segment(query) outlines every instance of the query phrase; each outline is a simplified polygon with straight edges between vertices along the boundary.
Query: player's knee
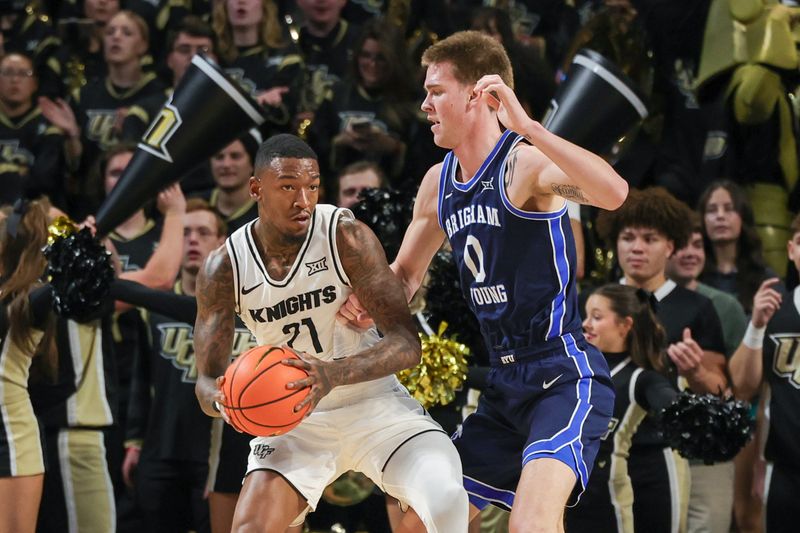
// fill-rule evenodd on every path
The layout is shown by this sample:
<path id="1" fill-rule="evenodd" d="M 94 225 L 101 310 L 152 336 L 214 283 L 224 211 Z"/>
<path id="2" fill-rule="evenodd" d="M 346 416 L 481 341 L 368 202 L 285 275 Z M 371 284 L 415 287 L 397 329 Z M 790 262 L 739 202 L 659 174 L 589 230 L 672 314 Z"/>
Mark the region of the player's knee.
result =
<path id="1" fill-rule="evenodd" d="M 262 521 L 255 518 L 251 519 L 246 518 L 241 520 L 235 520 L 230 530 L 237 533 L 282 533 L 286 530 L 285 526 L 279 526 L 276 524 Z"/>
<path id="2" fill-rule="evenodd" d="M 512 513 L 510 517 L 508 527 L 509 533 L 558 533 L 564 531 L 563 527 L 559 527 L 559 522 L 548 523 L 530 520 L 530 518 Z"/>
<path id="3" fill-rule="evenodd" d="M 455 524 L 468 523 L 469 507 L 467 494 L 461 482 L 452 479 L 436 483 L 435 490 L 435 495 L 430 495 L 424 503 L 424 509 L 414 509 L 419 513 L 428 514 L 428 523 L 436 525 L 438 530 L 442 532 L 448 531 L 447 526 L 451 527 Z"/>

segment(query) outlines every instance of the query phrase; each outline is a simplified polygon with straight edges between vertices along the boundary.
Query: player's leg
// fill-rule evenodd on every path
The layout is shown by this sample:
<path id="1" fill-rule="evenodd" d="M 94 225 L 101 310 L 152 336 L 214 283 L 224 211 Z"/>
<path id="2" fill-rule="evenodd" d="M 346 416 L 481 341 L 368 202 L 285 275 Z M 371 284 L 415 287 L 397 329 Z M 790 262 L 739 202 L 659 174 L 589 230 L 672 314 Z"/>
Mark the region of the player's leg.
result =
<path id="1" fill-rule="evenodd" d="M 250 443 L 251 452 L 248 458 L 247 473 L 239 496 L 234 515 L 232 530 L 238 533 L 284 533 L 288 527 L 302 524 L 307 509 L 315 509 L 325 487 L 336 478 L 340 471 L 337 461 L 342 454 L 341 441 L 338 428 L 346 427 L 346 418 L 339 410 L 314 412 L 292 431 L 280 436 L 254 438 Z"/>
<path id="2" fill-rule="evenodd" d="M 564 508 L 574 493 L 573 504 L 587 485 L 602 436 L 606 433 L 614 404 L 614 391 L 603 355 L 580 338 L 576 339 L 568 334 L 565 338 L 565 354 L 519 366 L 510 384 L 525 382 L 529 390 L 539 392 L 533 405 L 523 413 L 530 432 L 522 454 L 522 472 L 517 488 L 510 520 L 510 531 L 514 533 L 533 531 L 562 532 Z M 514 398 L 511 392 L 507 392 L 505 397 Z"/>
<path id="3" fill-rule="evenodd" d="M 303 496 L 282 476 L 276 472 L 267 470 L 259 470 L 250 473 L 246 478 L 236 506 L 233 521 L 232 530 L 238 533 L 282 533 L 302 515 L 308 504 Z"/>
<path id="4" fill-rule="evenodd" d="M 528 462 L 523 468 L 509 522 L 509 531 L 515 533 L 533 531 L 563 532 L 563 512 L 568 499 L 574 488 L 577 477 L 573 469 L 559 459 L 543 457 Z"/>
<path id="5" fill-rule="evenodd" d="M 456 451 L 448 437 L 443 432 L 434 430 L 418 434 L 398 447 L 390 457 L 383 470 L 383 489 L 389 494 L 407 504 L 419 517 L 429 533 L 451 533 L 466 532 L 468 521 L 467 496 L 461 481 L 462 476 L 460 461 Z M 413 531 L 412 527 L 415 521 L 413 515 L 403 516 L 399 530 Z"/>

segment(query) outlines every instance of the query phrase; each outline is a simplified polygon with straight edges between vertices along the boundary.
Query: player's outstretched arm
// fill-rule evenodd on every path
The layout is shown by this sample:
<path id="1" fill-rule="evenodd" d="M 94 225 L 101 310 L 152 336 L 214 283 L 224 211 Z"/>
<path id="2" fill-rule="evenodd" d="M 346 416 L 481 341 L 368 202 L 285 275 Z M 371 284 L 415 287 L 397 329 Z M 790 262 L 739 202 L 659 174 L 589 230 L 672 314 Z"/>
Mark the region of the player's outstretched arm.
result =
<path id="1" fill-rule="evenodd" d="M 445 235 L 438 223 L 438 182 L 442 164 L 436 164 L 425 175 L 419 189 L 414 206 L 413 218 L 404 236 L 398 255 L 390 266 L 402 284 L 407 301 L 410 301 L 421 285 L 433 256 L 441 248 Z M 370 317 L 365 306 L 361 304 L 357 294 L 353 294 L 340 309 L 338 314 L 341 319 L 361 328 L 371 326 Z"/>
<path id="2" fill-rule="evenodd" d="M 295 407 L 295 411 L 300 411 L 308 404 L 314 406 L 336 386 L 369 381 L 390 375 L 418 364 L 421 354 L 420 341 L 408 307 L 401 283 L 389 267 L 382 246 L 372 231 L 365 225 L 349 216 L 339 219 L 337 231 L 337 246 L 342 265 L 350 281 L 354 293 L 375 322 L 383 337 L 378 343 L 363 351 L 343 359 L 328 362 L 309 357 L 302 361 L 288 360 L 283 363 L 305 369 L 310 374 L 307 378 L 288 384 L 286 388 L 295 389 L 311 386 L 311 391 L 306 398 Z"/>
<path id="3" fill-rule="evenodd" d="M 438 200 L 439 180 L 442 164 L 437 164 L 430 169 L 423 178 L 415 200 L 412 220 L 405 234 L 398 254 L 391 266 L 403 285 L 407 299 L 409 302 L 421 285 L 428 268 L 433 257 L 443 244 L 446 235 L 438 223 Z"/>
<path id="4" fill-rule="evenodd" d="M 498 75 L 489 75 L 482 78 L 476 83 L 474 91 L 491 106 L 497 110 L 497 117 L 504 126 L 522 135 L 545 156 L 546 161 L 532 164 L 535 178 L 534 186 L 538 194 L 553 194 L 579 203 L 592 205 L 609 210 L 617 209 L 624 201 L 628 192 L 628 184 L 607 162 L 597 155 L 574 144 L 548 131 L 537 121 L 530 118 L 522 107 L 512 89 L 505 84 Z"/>
<path id="5" fill-rule="evenodd" d="M 220 389 L 221 380 L 227 367 L 232 350 L 234 331 L 235 302 L 232 266 L 224 244 L 212 252 L 207 258 L 198 275 L 196 288 L 197 304 L 197 315 L 194 331 L 194 343 L 195 357 L 198 374 L 196 386 L 196 394 L 202 409 L 209 416 L 220 416 L 220 412 L 215 409 L 214 402 L 224 405 L 225 399 Z"/>

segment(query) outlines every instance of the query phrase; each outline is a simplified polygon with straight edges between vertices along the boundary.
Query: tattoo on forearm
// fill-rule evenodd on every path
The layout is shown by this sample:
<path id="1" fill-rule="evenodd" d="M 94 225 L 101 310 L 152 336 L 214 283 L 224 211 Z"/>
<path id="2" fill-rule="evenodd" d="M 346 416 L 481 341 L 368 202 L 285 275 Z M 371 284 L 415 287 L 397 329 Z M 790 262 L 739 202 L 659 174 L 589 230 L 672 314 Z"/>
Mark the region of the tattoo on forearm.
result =
<path id="1" fill-rule="evenodd" d="M 371 315 L 379 329 L 384 333 L 384 338 L 377 344 L 361 353 L 361 357 L 349 358 L 347 367 L 336 369 L 341 373 L 330 377 L 333 383 L 351 383 L 379 378 L 409 367 L 419 355 L 419 339 L 407 305 L 404 292 L 399 281 L 389 269 L 379 242 L 362 223 L 348 223 L 342 220 L 337 240 L 340 258 L 358 298 Z"/>
<path id="2" fill-rule="evenodd" d="M 517 158 L 517 152 L 516 150 L 511 153 L 508 161 L 506 170 L 504 178 L 506 188 L 510 187 L 512 183 L 514 177 Z"/>
<path id="3" fill-rule="evenodd" d="M 199 371 L 209 375 L 221 375 L 227 366 L 228 358 L 232 349 L 234 326 L 234 311 L 232 269 L 230 262 L 224 252 L 215 251 L 205 264 L 199 277 L 197 286 L 198 314 L 194 332 L 194 341 L 196 360 Z"/>
<path id="4" fill-rule="evenodd" d="M 579 187 L 573 185 L 561 184 L 552 184 L 552 189 L 555 194 L 569 200 L 574 200 L 580 203 L 587 203 L 588 200 Z"/>

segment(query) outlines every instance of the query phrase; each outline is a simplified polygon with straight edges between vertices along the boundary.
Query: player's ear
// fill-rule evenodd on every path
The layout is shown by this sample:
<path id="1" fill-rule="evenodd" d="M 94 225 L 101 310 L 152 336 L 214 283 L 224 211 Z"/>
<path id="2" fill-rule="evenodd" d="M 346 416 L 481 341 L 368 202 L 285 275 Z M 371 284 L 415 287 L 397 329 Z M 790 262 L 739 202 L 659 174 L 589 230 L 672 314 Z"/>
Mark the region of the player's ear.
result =
<path id="1" fill-rule="evenodd" d="M 259 179 L 254 176 L 249 177 L 249 191 L 251 198 L 255 199 L 256 201 L 260 200 L 261 188 L 261 183 Z"/>

